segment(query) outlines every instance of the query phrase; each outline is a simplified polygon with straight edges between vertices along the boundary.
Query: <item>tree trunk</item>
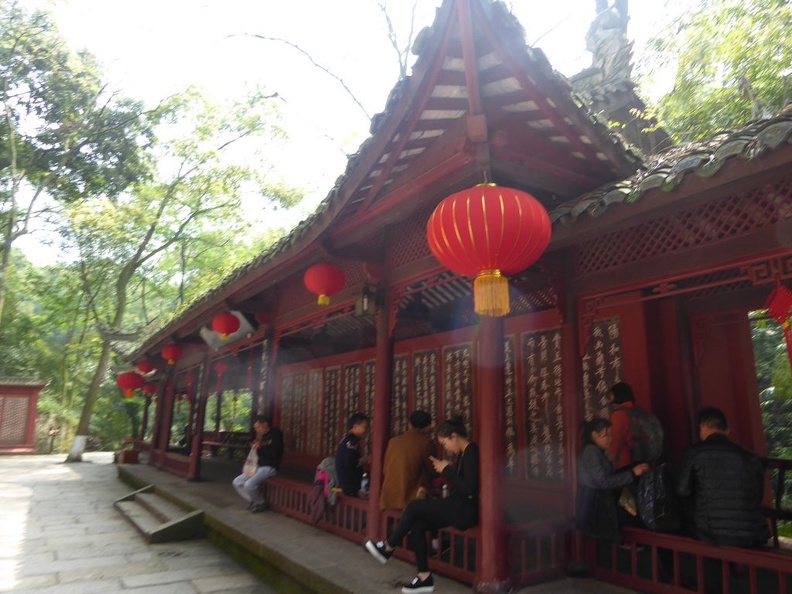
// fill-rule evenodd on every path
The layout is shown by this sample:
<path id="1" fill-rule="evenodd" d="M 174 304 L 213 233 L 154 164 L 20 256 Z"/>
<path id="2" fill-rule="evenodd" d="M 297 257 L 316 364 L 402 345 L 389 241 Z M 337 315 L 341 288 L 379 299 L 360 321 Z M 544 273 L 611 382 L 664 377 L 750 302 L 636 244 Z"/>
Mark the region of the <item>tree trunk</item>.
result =
<path id="1" fill-rule="evenodd" d="M 101 354 L 84 404 L 80 419 L 73 442 L 66 460 L 66 462 L 81 462 L 87 441 L 89 430 L 90 421 L 94 405 L 98 399 L 101 387 L 109 362 L 111 352 L 110 343 L 104 340 Z"/>

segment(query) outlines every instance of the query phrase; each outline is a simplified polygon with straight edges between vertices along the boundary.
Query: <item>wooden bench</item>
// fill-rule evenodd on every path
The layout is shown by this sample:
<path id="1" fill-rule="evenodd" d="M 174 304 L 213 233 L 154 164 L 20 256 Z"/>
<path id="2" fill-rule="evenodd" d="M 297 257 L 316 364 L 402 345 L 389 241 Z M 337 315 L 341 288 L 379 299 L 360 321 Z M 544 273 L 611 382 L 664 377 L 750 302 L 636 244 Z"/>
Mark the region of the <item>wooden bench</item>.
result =
<path id="1" fill-rule="evenodd" d="M 764 512 L 769 521 L 774 547 L 779 549 L 778 521 L 792 522 L 792 508 L 784 506 L 784 499 L 786 492 L 786 488 L 787 472 L 792 470 L 792 459 L 766 458 L 763 463 L 766 472 L 769 476 L 770 483 L 773 489 L 771 505 L 762 507 Z"/>

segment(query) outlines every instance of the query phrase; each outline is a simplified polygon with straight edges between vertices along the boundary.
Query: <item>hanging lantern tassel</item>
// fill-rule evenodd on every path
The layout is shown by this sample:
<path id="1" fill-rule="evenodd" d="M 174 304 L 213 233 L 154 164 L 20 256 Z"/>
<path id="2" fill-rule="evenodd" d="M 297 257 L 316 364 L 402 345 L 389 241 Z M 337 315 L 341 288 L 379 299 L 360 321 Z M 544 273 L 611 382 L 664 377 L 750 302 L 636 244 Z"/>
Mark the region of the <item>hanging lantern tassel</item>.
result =
<path id="1" fill-rule="evenodd" d="M 330 298 L 328 295 L 324 294 L 319 294 L 317 301 L 317 304 L 321 306 L 328 306 L 330 303 Z"/>
<path id="2" fill-rule="evenodd" d="M 510 306 L 508 280 L 498 269 L 490 269 L 479 272 L 474 281 L 474 311 L 479 315 L 494 317 L 501 317 L 507 315 L 510 311 Z"/>

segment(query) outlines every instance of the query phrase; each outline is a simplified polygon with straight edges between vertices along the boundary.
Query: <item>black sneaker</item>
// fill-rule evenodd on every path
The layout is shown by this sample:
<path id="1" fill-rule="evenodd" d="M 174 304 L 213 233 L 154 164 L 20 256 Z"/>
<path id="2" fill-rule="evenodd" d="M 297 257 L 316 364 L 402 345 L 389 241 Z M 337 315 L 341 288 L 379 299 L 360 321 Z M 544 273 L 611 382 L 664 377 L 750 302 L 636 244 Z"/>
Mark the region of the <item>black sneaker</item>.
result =
<path id="1" fill-rule="evenodd" d="M 254 513 L 259 513 L 263 512 L 267 510 L 269 506 L 266 502 L 262 502 L 254 505 L 251 508 L 251 512 Z"/>
<path id="2" fill-rule="evenodd" d="M 374 542 L 369 540 L 365 542 L 365 547 L 376 560 L 377 560 L 384 565 L 392 555 L 394 550 L 387 551 L 385 541 Z"/>
<path id="3" fill-rule="evenodd" d="M 434 592 L 433 576 L 430 574 L 425 580 L 421 580 L 417 575 L 410 583 L 403 586 L 401 591 L 403 594 L 422 593 L 430 593 Z"/>

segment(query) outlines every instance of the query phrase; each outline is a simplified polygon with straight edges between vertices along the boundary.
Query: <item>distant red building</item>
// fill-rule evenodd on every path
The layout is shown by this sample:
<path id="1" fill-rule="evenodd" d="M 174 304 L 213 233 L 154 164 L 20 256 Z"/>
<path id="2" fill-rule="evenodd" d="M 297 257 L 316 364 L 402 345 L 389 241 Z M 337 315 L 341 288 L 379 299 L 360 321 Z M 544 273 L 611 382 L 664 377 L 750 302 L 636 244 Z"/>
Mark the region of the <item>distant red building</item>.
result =
<path id="1" fill-rule="evenodd" d="M 23 378 L 0 378 L 0 454 L 32 454 L 36 452 L 35 443 L 38 393 L 47 385 L 39 380 Z"/>

